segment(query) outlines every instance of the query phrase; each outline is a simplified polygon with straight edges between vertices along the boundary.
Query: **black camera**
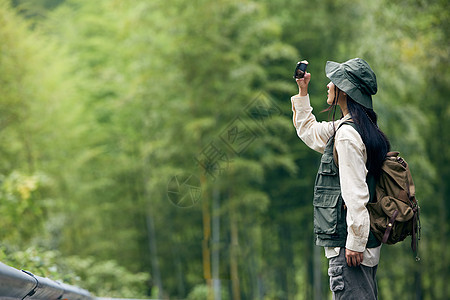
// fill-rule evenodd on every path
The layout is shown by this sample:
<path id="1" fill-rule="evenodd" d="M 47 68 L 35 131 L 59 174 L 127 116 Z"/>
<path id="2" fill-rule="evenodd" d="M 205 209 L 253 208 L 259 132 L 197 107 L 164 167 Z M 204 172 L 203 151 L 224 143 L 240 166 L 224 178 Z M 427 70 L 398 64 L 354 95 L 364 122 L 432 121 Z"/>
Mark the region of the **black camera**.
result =
<path id="1" fill-rule="evenodd" d="M 303 78 L 305 74 L 307 67 L 308 63 L 298 62 L 294 72 L 294 76 L 293 77 L 297 79 L 298 78 Z"/>

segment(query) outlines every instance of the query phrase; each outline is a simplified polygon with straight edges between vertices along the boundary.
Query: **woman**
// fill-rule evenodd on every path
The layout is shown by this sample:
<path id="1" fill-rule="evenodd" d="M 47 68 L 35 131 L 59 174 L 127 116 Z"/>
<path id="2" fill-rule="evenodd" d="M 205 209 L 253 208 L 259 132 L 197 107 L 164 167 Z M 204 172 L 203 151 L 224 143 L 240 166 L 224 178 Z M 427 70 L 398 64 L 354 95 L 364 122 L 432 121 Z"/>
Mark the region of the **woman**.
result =
<path id="1" fill-rule="evenodd" d="M 390 147 L 389 141 L 377 125 L 377 116 L 372 107 L 372 97 L 377 91 L 376 76 L 366 61 L 356 58 L 342 63 L 328 61 L 325 69 L 327 77 L 332 81 L 327 85 L 328 91 L 327 102 L 333 117 L 331 122 L 317 122 L 310 105 L 308 90 L 311 74 L 307 72 L 302 79 L 296 79 L 299 89 L 299 94 L 292 97 L 293 122 L 299 137 L 311 148 L 323 154 L 316 179 L 314 191 L 314 228 L 317 245 L 325 247 L 325 254 L 329 261 L 330 288 L 333 293 L 333 299 L 377 299 L 377 286 L 375 276 L 380 257 L 381 244 L 370 232 L 370 220 L 366 205 L 370 200 L 371 191 L 374 191 L 372 182 L 379 176 L 383 160 Z M 339 120 L 335 120 L 335 113 L 338 105 L 343 115 Z"/>

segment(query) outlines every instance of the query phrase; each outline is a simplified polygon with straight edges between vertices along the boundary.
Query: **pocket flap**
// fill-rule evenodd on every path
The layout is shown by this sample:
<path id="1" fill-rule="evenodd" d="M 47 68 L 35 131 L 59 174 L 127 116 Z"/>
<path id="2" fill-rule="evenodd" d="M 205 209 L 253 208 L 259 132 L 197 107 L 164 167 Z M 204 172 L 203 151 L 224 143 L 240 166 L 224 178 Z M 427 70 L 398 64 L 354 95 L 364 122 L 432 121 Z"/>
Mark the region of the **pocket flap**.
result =
<path id="1" fill-rule="evenodd" d="M 313 205 L 317 207 L 336 207 L 337 204 L 339 199 L 340 193 L 340 189 L 325 188 L 321 187 L 317 187 L 315 192 L 313 201 Z"/>
<path id="2" fill-rule="evenodd" d="M 331 277 L 333 277 L 341 275 L 343 272 L 343 266 L 330 266 L 328 270 L 328 275 Z"/>
<path id="3" fill-rule="evenodd" d="M 333 160 L 333 157 L 330 155 L 323 155 L 321 159 L 321 163 L 319 169 L 319 174 L 328 175 L 335 175 L 337 174 L 335 168 Z"/>
<path id="4" fill-rule="evenodd" d="M 321 158 L 321 162 L 326 163 L 330 163 L 332 161 L 333 157 L 329 155 L 323 155 Z"/>
<path id="5" fill-rule="evenodd" d="M 386 214 L 390 217 L 392 217 L 393 213 L 397 210 L 399 212 L 397 218 L 396 216 L 396 221 L 404 222 L 409 220 L 414 216 L 414 212 L 411 207 L 400 200 L 398 200 L 390 196 L 385 196 L 380 200 L 381 207 Z"/>

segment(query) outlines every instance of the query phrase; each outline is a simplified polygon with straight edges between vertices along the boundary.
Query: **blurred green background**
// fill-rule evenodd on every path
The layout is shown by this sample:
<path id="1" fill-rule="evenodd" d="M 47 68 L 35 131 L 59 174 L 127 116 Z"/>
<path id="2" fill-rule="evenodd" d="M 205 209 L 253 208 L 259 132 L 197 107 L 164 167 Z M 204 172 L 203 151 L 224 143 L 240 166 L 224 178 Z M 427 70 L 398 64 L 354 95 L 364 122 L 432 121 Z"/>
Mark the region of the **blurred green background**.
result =
<path id="1" fill-rule="evenodd" d="M 312 76 L 309 94 L 318 119 L 326 120 L 326 85 L 324 67 L 327 59 L 342 62 L 358 56 L 367 60 L 377 74 L 379 92 L 374 98 L 374 107 L 379 116 L 379 124 L 393 145 L 409 161 L 421 207 L 422 233 L 420 244 L 421 261 L 416 263 L 408 243 L 383 247 L 378 277 L 380 299 L 449 299 L 450 152 L 448 148 L 450 124 L 449 20 L 450 4 L 448 0 L 335 0 L 301 1 L 271 0 L 183 0 L 0 0 L 0 260 L 10 265 L 83 287 L 99 296 L 168 298 L 173 299 L 331 299 L 323 250 L 314 246 L 312 231 L 312 190 L 320 155 L 307 148 L 296 135 L 292 122 L 290 96 L 298 91 L 292 75 L 296 62 L 307 58 Z"/>

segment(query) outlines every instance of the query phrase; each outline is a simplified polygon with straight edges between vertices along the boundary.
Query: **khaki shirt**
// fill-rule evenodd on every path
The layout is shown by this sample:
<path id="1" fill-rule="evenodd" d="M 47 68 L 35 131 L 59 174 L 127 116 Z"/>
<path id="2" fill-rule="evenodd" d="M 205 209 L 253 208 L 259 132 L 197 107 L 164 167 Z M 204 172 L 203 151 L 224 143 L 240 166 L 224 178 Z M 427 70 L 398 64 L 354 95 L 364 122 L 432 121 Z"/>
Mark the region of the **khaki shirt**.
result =
<path id="1" fill-rule="evenodd" d="M 347 207 L 347 235 L 346 248 L 353 251 L 363 252 L 363 265 L 373 267 L 379 263 L 381 246 L 374 248 L 366 248 L 370 227 L 370 220 L 368 211 L 366 207 L 370 197 L 368 187 L 366 182 L 367 170 L 366 165 L 367 157 L 366 148 L 358 132 L 351 126 L 342 126 L 336 134 L 335 141 L 336 150 L 339 158 L 339 170 L 341 190 L 342 197 Z M 341 119 L 334 122 L 334 127 L 332 122 L 318 122 L 312 112 L 313 110 L 310 104 L 309 95 L 303 97 L 298 95 L 291 97 L 293 116 L 293 123 L 299 137 L 307 146 L 316 151 L 323 153 L 328 140 L 333 134 L 340 124 L 350 119 L 349 113 Z M 340 248 L 325 247 L 325 256 L 329 258 L 339 255 Z"/>

